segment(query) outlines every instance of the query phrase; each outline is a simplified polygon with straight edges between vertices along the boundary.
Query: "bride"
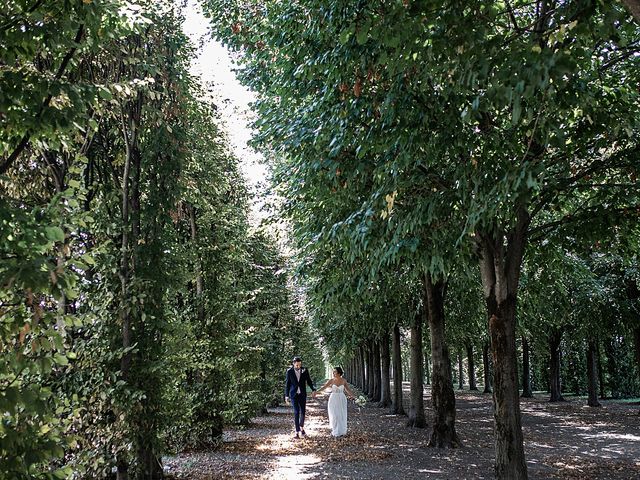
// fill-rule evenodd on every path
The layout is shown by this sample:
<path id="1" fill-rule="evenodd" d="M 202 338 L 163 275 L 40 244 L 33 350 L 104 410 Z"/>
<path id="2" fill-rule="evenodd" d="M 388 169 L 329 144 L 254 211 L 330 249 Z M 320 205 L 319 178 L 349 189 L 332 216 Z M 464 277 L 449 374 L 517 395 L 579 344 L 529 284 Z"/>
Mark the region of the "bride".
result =
<path id="1" fill-rule="evenodd" d="M 319 392 L 331 385 L 331 393 L 328 402 L 328 412 L 329 422 L 332 432 L 332 436 L 337 437 L 345 435 L 347 431 L 347 399 L 345 392 L 352 398 L 355 396 L 348 386 L 347 382 L 343 377 L 343 371 L 341 367 L 335 367 L 333 371 L 333 378 L 326 382 L 318 391 Z"/>

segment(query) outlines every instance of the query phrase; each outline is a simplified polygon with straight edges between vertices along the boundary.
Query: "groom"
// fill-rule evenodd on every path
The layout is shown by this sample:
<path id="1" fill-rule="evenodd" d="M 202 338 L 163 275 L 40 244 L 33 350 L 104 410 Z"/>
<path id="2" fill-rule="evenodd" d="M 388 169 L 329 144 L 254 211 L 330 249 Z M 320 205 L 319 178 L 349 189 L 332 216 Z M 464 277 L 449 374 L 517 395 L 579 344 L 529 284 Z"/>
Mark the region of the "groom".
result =
<path id="1" fill-rule="evenodd" d="M 314 395 L 316 390 L 309 374 L 308 370 L 302 367 L 302 361 L 300 357 L 296 356 L 293 360 L 293 366 L 288 369 L 286 373 L 285 392 L 285 402 L 292 402 L 294 411 L 294 420 L 296 432 L 294 439 L 300 438 L 300 435 L 305 436 L 304 423 L 306 407 L 306 398 L 307 400 L 306 387 L 308 383 Z"/>

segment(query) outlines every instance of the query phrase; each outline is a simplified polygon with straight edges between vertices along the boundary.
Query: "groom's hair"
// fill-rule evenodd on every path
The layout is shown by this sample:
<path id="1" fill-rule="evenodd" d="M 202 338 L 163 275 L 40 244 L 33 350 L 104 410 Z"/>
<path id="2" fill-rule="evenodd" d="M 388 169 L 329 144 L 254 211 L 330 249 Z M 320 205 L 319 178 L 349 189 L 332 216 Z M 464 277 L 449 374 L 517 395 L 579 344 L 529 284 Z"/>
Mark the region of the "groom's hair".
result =
<path id="1" fill-rule="evenodd" d="M 301 357 L 297 356 L 295 356 L 292 361 L 292 363 L 299 362 L 303 361 L 302 360 Z"/>

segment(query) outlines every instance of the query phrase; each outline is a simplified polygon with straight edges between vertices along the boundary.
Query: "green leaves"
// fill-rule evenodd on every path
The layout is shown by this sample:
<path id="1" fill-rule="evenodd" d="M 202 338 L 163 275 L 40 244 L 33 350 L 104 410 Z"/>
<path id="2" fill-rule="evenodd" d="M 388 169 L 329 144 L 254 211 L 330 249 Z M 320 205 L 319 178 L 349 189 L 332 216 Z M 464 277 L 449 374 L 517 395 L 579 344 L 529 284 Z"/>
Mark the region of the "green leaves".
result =
<path id="1" fill-rule="evenodd" d="M 165 432 L 182 420 L 172 405 L 189 405 L 188 413 L 201 409 L 190 426 L 203 425 L 193 443 L 215 441 L 210 434 L 222 427 L 220 401 L 210 391 L 198 397 L 178 379 L 193 351 L 215 355 L 224 351 L 216 331 L 201 349 L 192 348 L 202 334 L 185 345 L 183 323 L 194 322 L 195 310 L 181 303 L 192 294 L 194 256 L 184 248 L 188 223 L 178 226 L 185 197 L 207 195 L 212 249 L 228 251 L 231 238 L 244 238 L 237 225 L 246 225 L 246 190 L 237 181 L 241 179 L 211 108 L 195 100 L 201 96 L 188 72 L 190 48 L 180 28 L 181 22 L 164 3 L 135 5 L 117 0 L 104 2 L 73 2 L 56 5 L 12 3 L 8 8 L 17 22 L 0 31 L 0 63 L 11 66 L 0 75 L 1 136 L 0 149 L 3 159 L 16 150 L 25 134 L 30 138 L 0 181 L 0 302 L 2 306 L 0 366 L 0 409 L 4 414 L 0 448 L 0 471 L 12 478 L 67 478 L 73 475 L 94 478 L 108 476 L 117 457 L 131 463 L 131 472 L 138 468 L 134 454 L 141 437 L 147 445 L 166 445 Z M 128 198 L 131 213 L 124 222 L 121 210 L 124 162 L 130 152 L 137 155 L 129 174 L 139 196 Z M 220 285 L 242 274 L 228 266 L 242 256 L 240 252 L 211 276 L 211 290 L 229 292 Z M 123 315 L 130 316 L 133 340 L 127 348 L 121 348 Z M 128 375 L 119 371 L 125 356 L 136 358 Z M 214 237 L 228 225 L 234 235 Z M 80 25 L 84 25 L 81 42 L 73 41 Z M 210 368 L 203 389 L 212 389 Z M 187 174 L 185 165 L 193 159 L 194 168 Z M 122 250 L 124 231 L 131 239 Z M 211 261 L 207 273 L 220 264 Z M 67 65 L 56 78 L 61 63 Z"/>
<path id="2" fill-rule="evenodd" d="M 356 40 L 359 45 L 364 45 L 367 41 L 370 29 L 372 25 L 372 19 L 367 19 L 360 25 L 357 28 Z"/>
<path id="3" fill-rule="evenodd" d="M 63 242 L 65 238 L 64 232 L 63 231 L 60 227 L 54 226 L 52 227 L 45 227 L 46 237 L 50 240 L 54 242 Z"/>
<path id="4" fill-rule="evenodd" d="M 516 126 L 519 122 L 522 111 L 520 96 L 516 93 L 514 97 L 512 110 L 511 123 L 512 126 Z"/>
<path id="5" fill-rule="evenodd" d="M 546 211 L 548 198 L 573 198 L 577 172 L 603 167 L 601 181 L 616 183 L 616 162 L 590 163 L 614 144 L 627 163 L 632 160 L 623 146 L 638 129 L 638 93 L 629 94 L 620 110 L 616 94 L 639 82 L 636 62 L 621 59 L 626 45 L 638 40 L 638 30 L 620 18 L 620 7 L 600 4 L 587 14 L 566 3 L 541 18 L 533 3 L 517 2 L 511 4 L 520 29 L 502 21 L 508 16 L 503 1 L 463 6 L 443 3 L 439 8 L 399 2 L 352 5 L 266 2 L 258 19 L 251 13 L 257 4 L 236 2 L 231 15 L 220 2 L 210 2 L 214 31 L 239 51 L 244 82 L 258 93 L 257 144 L 273 158 L 275 187 L 284 198 L 282 213 L 292 225 L 293 237 L 318 321 L 324 332 L 341 332 L 346 319 L 356 316 L 363 325 L 377 324 L 376 316 L 359 313 L 357 305 L 366 306 L 396 290 L 380 286 L 383 279 L 407 268 L 413 276 L 426 270 L 441 276 L 458 270 L 458 265 L 474 262 L 472 236 L 478 230 L 512 232 L 518 206 Z M 260 30 L 268 53 L 245 49 L 240 38 L 225 33 L 239 20 L 247 30 Z M 607 195 L 581 187 L 581 200 L 599 202 Z M 625 39 L 619 42 L 609 27 L 617 22 Z M 390 192 L 399 192 L 395 200 L 389 203 Z M 522 25 L 538 25 L 533 31 Z"/>
<path id="6" fill-rule="evenodd" d="M 339 38 L 340 42 L 340 43 L 344 45 L 348 43 L 353 34 L 355 33 L 356 29 L 356 22 L 351 22 L 348 27 L 341 31 Z"/>

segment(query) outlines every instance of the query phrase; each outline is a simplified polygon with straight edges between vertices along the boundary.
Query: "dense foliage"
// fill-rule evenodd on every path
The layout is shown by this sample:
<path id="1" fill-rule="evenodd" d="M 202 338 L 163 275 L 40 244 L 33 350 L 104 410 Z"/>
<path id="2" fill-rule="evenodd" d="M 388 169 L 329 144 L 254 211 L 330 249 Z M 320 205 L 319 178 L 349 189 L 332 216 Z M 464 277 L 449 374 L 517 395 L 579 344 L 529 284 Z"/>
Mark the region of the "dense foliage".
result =
<path id="1" fill-rule="evenodd" d="M 638 395 L 640 388 L 639 146 L 640 130 L 640 29 L 623 4 L 637 15 L 636 2 L 468 1 L 204 0 L 214 34 L 238 54 L 241 80 L 256 92 L 256 143 L 272 166 L 272 185 L 289 231 L 294 262 L 280 251 L 272 227 L 251 224 L 248 213 L 252 199 L 224 133 L 217 109 L 188 71 L 195 50 L 181 31 L 182 7 L 171 1 L 12 1 L 2 7 L 0 26 L 0 472 L 1 478 L 161 478 L 163 455 L 188 448 L 215 448 L 227 423 L 243 424 L 282 397 L 282 374 L 293 354 L 302 355 L 318 382 L 325 368 L 319 345 L 381 406 L 403 414 L 402 390 L 389 391 L 390 362 L 411 381 L 410 426 L 425 427 L 422 376 L 432 383 L 433 422 L 429 446 L 458 447 L 452 379 L 453 354 L 458 356 L 456 379 L 493 383 L 497 478 L 527 478 L 520 422 L 518 376 L 525 396 L 547 389 L 555 402 L 565 393 L 588 394 L 590 406 L 598 406 L 598 398 Z"/>
<path id="2" fill-rule="evenodd" d="M 181 31 L 181 12 L 172 2 L 118 1 L 11 2 L 3 7 L 0 33 L 0 478 L 160 478 L 163 453 L 218 443 L 225 423 L 247 423 L 257 412 L 281 398 L 283 372 L 293 354 L 304 355 L 320 369 L 322 361 L 290 284 L 289 263 L 276 248 L 272 233 L 248 222 L 250 197 L 238 164 L 220 127 L 222 120 L 188 71 L 195 51 Z"/>
<path id="3" fill-rule="evenodd" d="M 550 370 L 555 372 L 563 330 L 573 323 L 585 339 L 599 319 L 589 295 L 608 295 L 592 276 L 590 244 L 623 245 L 621 254 L 632 269 L 637 269 L 638 169 L 640 29 L 621 3 L 569 2 L 362 1 L 226 2 L 207 0 L 216 35 L 239 53 L 242 80 L 257 92 L 256 143 L 274 158 L 274 181 L 286 199 L 282 213 L 289 218 L 319 327 L 333 354 L 349 362 L 379 339 L 401 311 L 400 323 L 419 336 L 422 315 L 429 321 L 434 369 L 434 434 L 449 430 L 448 441 L 429 443 L 458 445 L 452 421 L 439 423 L 440 417 L 456 417 L 448 370 L 447 341 L 468 352 L 491 342 L 494 388 L 497 478 L 527 478 L 520 422 L 517 374 L 518 336 L 538 333 L 552 350 Z M 624 323 L 628 329 L 637 328 L 637 300 Z M 621 330 L 602 328 L 603 337 L 619 337 Z M 629 287 L 618 284 L 610 295 L 619 295 Z M 411 356 L 414 373 L 422 367 Z M 549 243 L 559 249 L 548 255 Z M 445 311 L 449 321 L 444 339 Z M 475 282 L 465 272 L 476 272 Z M 581 290 L 587 297 L 571 296 Z"/>

